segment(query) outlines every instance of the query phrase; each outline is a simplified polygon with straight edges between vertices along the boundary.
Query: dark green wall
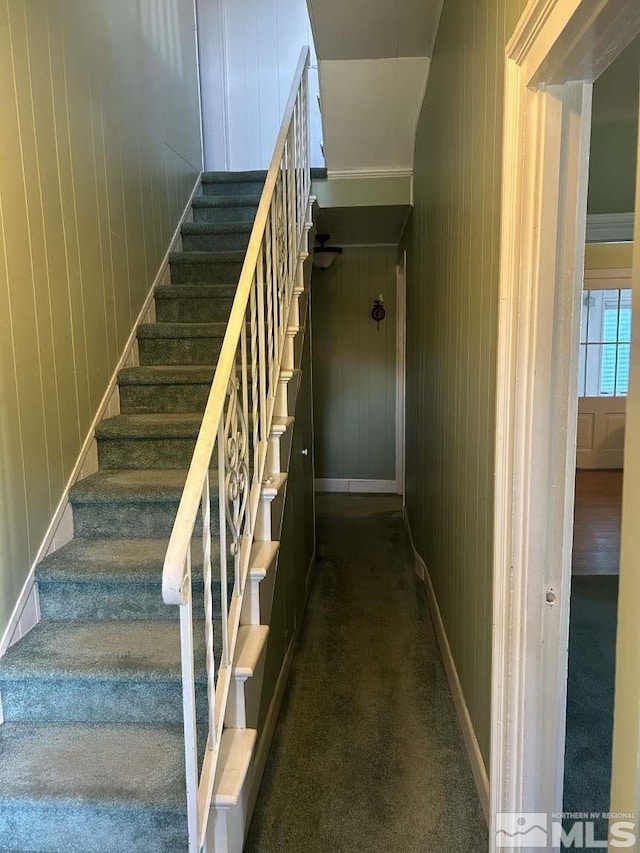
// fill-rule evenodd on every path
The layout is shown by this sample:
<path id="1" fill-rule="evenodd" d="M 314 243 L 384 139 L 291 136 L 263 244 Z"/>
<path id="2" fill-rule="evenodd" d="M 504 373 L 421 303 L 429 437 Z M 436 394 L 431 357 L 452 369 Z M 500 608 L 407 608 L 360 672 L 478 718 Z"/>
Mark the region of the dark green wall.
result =
<path id="1" fill-rule="evenodd" d="M 313 483 L 312 399 L 311 395 L 312 381 L 309 313 L 307 309 L 302 316 L 306 319 L 302 340 L 297 347 L 297 364 L 301 370 L 294 406 L 291 410 L 295 418 L 291 443 L 287 485 L 280 534 L 274 533 L 281 543 L 277 562 L 272 609 L 259 716 L 259 730 L 261 731 L 273 699 L 276 686 L 288 650 L 304 614 L 308 589 L 307 584 L 315 550 L 315 529 Z"/>
<path id="2" fill-rule="evenodd" d="M 635 184 L 638 126 L 638 113 L 640 101 L 640 39 L 636 38 L 631 44 L 594 83 L 593 94 L 591 145 L 589 175 L 588 212 L 593 214 L 626 213 L 633 211 L 635 204 Z"/>
<path id="3" fill-rule="evenodd" d="M 316 445 L 316 477 L 323 478 L 396 481 L 396 247 L 346 247 L 338 260 L 326 271 L 315 270 L 313 274 L 314 286 L 313 312 L 314 326 L 319 332 L 314 341 L 314 410 Z M 370 316 L 373 300 L 383 294 L 387 316 L 378 328 Z"/>
<path id="4" fill-rule="evenodd" d="M 522 0 L 445 0 L 428 86 L 419 121 L 415 155 L 414 208 L 405 239 L 407 251 L 406 505 L 415 543 L 430 572 L 469 712 L 487 769 L 490 743 L 494 428 L 499 266 L 501 155 L 504 48 L 526 3 Z"/>

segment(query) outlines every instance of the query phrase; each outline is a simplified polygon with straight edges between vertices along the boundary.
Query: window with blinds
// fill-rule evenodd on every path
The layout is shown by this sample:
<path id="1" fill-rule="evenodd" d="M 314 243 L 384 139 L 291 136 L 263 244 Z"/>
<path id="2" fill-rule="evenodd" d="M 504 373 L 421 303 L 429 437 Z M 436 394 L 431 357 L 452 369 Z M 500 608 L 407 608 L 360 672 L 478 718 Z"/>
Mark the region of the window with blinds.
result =
<path id="1" fill-rule="evenodd" d="M 583 290 L 580 344 L 579 375 L 579 396 L 584 397 L 603 397 L 626 396 L 628 392 L 630 361 L 630 348 L 632 321 L 631 310 L 631 289 Z"/>

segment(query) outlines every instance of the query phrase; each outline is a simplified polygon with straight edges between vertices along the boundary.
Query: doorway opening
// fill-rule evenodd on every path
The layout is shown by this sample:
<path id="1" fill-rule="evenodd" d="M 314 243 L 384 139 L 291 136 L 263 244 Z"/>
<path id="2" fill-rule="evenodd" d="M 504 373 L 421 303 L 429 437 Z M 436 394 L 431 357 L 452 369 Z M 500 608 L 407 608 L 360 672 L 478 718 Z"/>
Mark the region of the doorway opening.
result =
<path id="1" fill-rule="evenodd" d="M 563 806 L 565 725 L 571 584 L 580 355 L 589 154 L 591 135 L 592 85 L 640 32 L 640 9 L 634 0 L 531 0 L 506 48 L 500 306 L 498 350 L 494 551 L 494 638 L 493 651 L 490 850 L 501 846 L 499 817 L 534 813 L 545 820 L 535 828 L 550 833 Z M 611 807 L 618 811 L 636 810 L 638 734 L 636 687 L 628 688 L 628 766 L 613 767 Z M 604 391 L 612 385 L 601 370 L 609 364 L 609 346 L 614 346 L 613 389 L 621 387 L 625 340 L 608 338 L 612 318 L 601 315 L 599 339 L 585 340 L 585 390 L 589 344 L 601 346 L 598 380 Z M 627 448 L 635 419 L 635 386 L 632 380 L 627 398 Z M 621 331 L 624 287 L 608 288 L 617 292 L 616 335 Z M 625 535 L 631 540 L 635 532 L 623 522 L 621 587 L 625 577 Z M 602 314 L 610 310 L 611 293 L 599 296 Z M 548 835 L 548 849 L 558 849 L 557 835 Z M 624 606 L 621 594 L 620 621 Z"/>
<path id="2" fill-rule="evenodd" d="M 640 38 L 636 38 L 595 82 L 593 88 L 584 283 L 580 311 L 576 466 L 565 744 L 563 812 L 603 814 L 609 813 L 614 709 L 615 666 L 626 407 L 631 369 L 632 301 L 632 247 L 640 93 Z M 607 820 L 601 817 L 595 821 L 595 838 L 607 838 Z"/>

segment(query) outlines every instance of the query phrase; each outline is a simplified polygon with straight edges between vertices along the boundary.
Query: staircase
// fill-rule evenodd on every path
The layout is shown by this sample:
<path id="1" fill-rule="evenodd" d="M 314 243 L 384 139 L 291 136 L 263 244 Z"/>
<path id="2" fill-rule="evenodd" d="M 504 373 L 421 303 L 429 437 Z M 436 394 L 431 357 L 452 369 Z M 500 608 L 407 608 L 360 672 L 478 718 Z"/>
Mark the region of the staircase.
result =
<path id="1" fill-rule="evenodd" d="M 307 68 L 310 53 L 303 49 L 269 172 L 203 173 L 190 220 L 181 226 L 181 250 L 170 255 L 170 282 L 154 289 L 155 321 L 137 327 L 138 363 L 118 373 L 119 414 L 100 422 L 95 432 L 99 469 L 70 488 L 74 538 L 36 566 L 41 623 L 5 653 L 0 672 L 0 851 L 43 853 L 199 853 L 240 852 L 261 768 L 255 768 L 261 689 L 283 505 L 293 418 L 289 414 L 289 384 L 296 375 L 294 341 L 300 326 L 299 300 L 304 291 L 310 211 Z"/>
<path id="2" fill-rule="evenodd" d="M 138 327 L 139 365 L 123 370 L 118 377 L 121 413 L 100 423 L 96 432 L 100 470 L 76 484 L 71 491 L 75 538 L 43 561 L 36 569 L 42 622 L 8 652 L 0 664 L 0 692 L 4 722 L 0 729 L 0 848 L 6 850 L 113 853 L 187 850 L 182 685 L 178 612 L 162 602 L 162 566 L 205 407 L 265 174 L 204 174 L 201 194 L 193 203 L 193 222 L 182 226 L 183 251 L 171 256 L 171 285 L 158 287 L 155 294 L 157 323 Z M 246 624 L 242 629 L 233 673 L 243 683 L 263 650 L 268 628 Z M 206 720 L 206 675 L 202 634 L 195 651 L 198 711 Z M 230 730 L 225 749 L 249 755 L 256 732 Z M 194 613 L 202 610 L 202 549 L 193 548 Z M 251 576 L 259 581 L 270 567 L 278 549 L 264 546 L 251 564 Z M 239 794 L 219 779 L 215 796 L 230 802 Z M 214 625 L 214 641 L 219 658 L 219 625 Z"/>

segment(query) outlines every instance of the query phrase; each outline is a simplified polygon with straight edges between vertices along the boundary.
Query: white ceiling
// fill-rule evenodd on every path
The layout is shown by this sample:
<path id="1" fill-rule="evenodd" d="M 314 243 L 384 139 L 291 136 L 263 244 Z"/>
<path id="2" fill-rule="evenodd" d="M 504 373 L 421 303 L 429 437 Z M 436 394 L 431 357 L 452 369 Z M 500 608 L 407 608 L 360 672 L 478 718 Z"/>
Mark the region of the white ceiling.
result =
<path id="1" fill-rule="evenodd" d="M 429 58 L 422 56 L 372 60 L 324 60 L 319 62 L 319 70 L 326 165 L 330 173 L 349 172 L 411 171 L 413 167 L 415 132 L 425 90 L 429 67 Z"/>
<path id="2" fill-rule="evenodd" d="M 370 59 L 400 57 L 431 56 L 441 13 L 443 0 L 361 0 L 307 0 L 319 59 L 324 60 L 359 59 Z"/>

